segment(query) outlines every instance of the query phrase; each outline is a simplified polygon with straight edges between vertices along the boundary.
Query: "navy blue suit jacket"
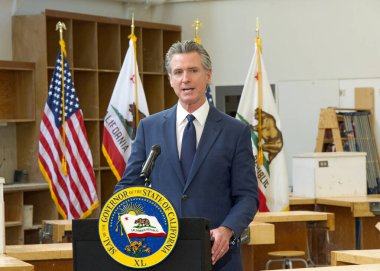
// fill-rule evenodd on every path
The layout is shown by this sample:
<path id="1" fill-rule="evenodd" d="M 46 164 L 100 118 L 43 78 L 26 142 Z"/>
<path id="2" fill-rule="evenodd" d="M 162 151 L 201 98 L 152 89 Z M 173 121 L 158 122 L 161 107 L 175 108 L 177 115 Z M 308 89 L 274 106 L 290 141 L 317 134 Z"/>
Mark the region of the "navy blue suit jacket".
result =
<path id="1" fill-rule="evenodd" d="M 152 187 L 167 197 L 174 207 L 179 217 L 204 217 L 209 219 L 211 229 L 221 226 L 225 226 L 233 230 L 235 236 L 239 236 L 252 220 L 258 208 L 258 201 L 257 182 L 254 169 L 254 161 L 249 127 L 237 120 L 219 111 L 211 105 L 200 141 L 198 145 L 191 170 L 186 183 L 181 169 L 178 152 L 176 136 L 176 106 L 141 120 L 134 143 L 132 147 L 132 152 L 121 180 L 115 187 L 115 192 L 124 188 L 139 185 L 144 185 L 144 180 L 139 177 L 144 162 L 147 158 L 153 145 L 157 144 L 161 146 L 161 152 L 156 161 L 151 175 Z M 216 265 L 214 270 L 237 271 L 241 269 L 240 247 L 232 247 L 229 251 Z"/>

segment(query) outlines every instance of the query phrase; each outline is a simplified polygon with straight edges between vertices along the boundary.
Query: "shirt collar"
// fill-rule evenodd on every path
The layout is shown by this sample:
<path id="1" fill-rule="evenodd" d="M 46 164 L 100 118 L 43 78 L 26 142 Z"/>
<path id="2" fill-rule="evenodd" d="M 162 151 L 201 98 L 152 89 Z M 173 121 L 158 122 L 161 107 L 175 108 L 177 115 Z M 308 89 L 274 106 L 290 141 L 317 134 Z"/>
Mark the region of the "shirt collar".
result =
<path id="1" fill-rule="evenodd" d="M 206 99 L 204 103 L 202 106 L 192 113 L 191 113 L 196 119 L 200 124 L 200 125 L 204 126 L 206 121 L 207 116 L 209 111 L 210 106 L 207 100 Z M 185 110 L 179 102 L 178 101 L 177 110 L 177 125 L 179 125 L 183 122 L 185 121 L 187 115 L 190 114 L 190 113 Z"/>

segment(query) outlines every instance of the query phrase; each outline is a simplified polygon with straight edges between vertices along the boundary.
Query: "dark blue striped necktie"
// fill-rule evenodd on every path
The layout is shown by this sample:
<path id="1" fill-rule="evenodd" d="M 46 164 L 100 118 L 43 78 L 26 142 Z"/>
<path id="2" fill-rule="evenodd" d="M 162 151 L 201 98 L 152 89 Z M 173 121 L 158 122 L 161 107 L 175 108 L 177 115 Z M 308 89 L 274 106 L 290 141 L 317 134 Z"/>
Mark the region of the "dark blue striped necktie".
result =
<path id="1" fill-rule="evenodd" d="M 190 114 L 186 116 L 188 122 L 183 133 L 182 143 L 181 150 L 181 159 L 180 161 L 185 180 L 187 180 L 188 175 L 192 165 L 193 160 L 196 150 L 196 134 L 195 127 L 193 121 L 196 118 L 192 115 Z"/>

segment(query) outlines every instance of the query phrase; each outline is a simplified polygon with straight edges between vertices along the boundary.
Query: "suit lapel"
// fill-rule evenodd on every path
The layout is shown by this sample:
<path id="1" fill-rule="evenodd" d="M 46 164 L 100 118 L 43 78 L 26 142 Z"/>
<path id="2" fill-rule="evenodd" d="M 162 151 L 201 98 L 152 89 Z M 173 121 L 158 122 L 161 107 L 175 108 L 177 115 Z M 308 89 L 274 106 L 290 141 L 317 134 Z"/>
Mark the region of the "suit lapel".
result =
<path id="1" fill-rule="evenodd" d="M 185 185 L 185 182 L 181 168 L 178 156 L 177 140 L 176 133 L 176 106 L 175 106 L 168 110 L 166 115 L 164 115 L 164 121 L 162 127 L 163 131 L 162 132 L 163 135 L 169 135 L 164 137 L 165 144 L 165 148 L 168 152 L 167 157 L 169 157 L 170 163 L 172 166 L 182 184 Z"/>
<path id="2" fill-rule="evenodd" d="M 193 164 L 188 177 L 184 190 L 186 190 L 189 185 L 198 171 L 203 162 L 212 146 L 215 142 L 222 129 L 221 124 L 221 117 L 218 111 L 211 105 L 209 112 L 201 138 L 195 155 Z"/>

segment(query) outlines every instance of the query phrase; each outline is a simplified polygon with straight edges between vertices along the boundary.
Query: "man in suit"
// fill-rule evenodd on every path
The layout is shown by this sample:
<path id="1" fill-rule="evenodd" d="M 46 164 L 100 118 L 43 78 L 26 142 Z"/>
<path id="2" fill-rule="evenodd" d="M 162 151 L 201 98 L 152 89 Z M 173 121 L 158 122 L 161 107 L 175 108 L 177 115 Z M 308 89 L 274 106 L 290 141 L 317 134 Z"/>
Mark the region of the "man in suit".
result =
<path id="1" fill-rule="evenodd" d="M 171 85 L 179 99 L 178 104 L 171 108 L 141 120 L 133 146 L 131 155 L 122 178 L 116 186 L 115 191 L 131 186 L 144 185 L 144 180 L 139 177 L 143 163 L 147 158 L 153 145 L 158 144 L 161 148 L 161 153 L 158 157 L 151 175 L 152 187 L 167 197 L 174 207 L 179 217 L 204 217 L 210 220 L 211 236 L 214 241 L 211 253 L 214 270 L 227 271 L 237 271 L 242 270 L 240 247 L 236 245 L 230 245 L 230 241 L 239 236 L 252 220 L 258 208 L 258 201 L 257 182 L 254 169 L 254 161 L 249 127 L 237 120 L 219 111 L 208 103 L 205 96 L 206 87 L 210 82 L 212 74 L 211 61 L 207 52 L 202 45 L 192 41 L 174 43 L 166 54 L 165 64 Z M 188 150 L 184 150 L 188 144 L 188 134 L 193 134 L 194 140 L 194 149 L 195 155 L 189 159 Z"/>

